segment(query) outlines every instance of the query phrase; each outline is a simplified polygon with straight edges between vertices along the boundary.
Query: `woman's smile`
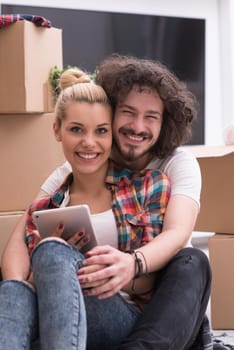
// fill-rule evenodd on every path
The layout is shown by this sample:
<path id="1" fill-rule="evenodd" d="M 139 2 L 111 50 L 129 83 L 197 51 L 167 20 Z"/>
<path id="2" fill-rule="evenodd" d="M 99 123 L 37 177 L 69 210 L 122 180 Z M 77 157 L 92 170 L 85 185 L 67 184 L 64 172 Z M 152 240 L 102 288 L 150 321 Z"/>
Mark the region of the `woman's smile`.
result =
<path id="1" fill-rule="evenodd" d="M 86 160 L 92 160 L 97 158 L 100 154 L 101 153 L 97 153 L 91 152 L 93 153 L 81 152 L 75 152 L 76 155 L 80 158 Z"/>

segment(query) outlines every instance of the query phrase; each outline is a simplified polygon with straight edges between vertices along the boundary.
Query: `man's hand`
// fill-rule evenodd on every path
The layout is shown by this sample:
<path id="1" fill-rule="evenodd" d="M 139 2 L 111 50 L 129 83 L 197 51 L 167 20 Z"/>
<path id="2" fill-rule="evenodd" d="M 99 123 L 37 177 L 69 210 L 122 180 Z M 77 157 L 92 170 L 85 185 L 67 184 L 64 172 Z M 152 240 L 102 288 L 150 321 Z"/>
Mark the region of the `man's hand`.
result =
<path id="1" fill-rule="evenodd" d="M 103 299 L 112 296 L 118 292 L 133 279 L 135 272 L 135 265 L 133 257 L 129 254 L 120 251 L 110 246 L 106 245 L 107 246 L 98 246 L 87 252 L 87 257 L 82 264 L 84 265 L 78 272 L 78 276 L 80 283 L 85 295 L 96 296 L 100 299 Z"/>

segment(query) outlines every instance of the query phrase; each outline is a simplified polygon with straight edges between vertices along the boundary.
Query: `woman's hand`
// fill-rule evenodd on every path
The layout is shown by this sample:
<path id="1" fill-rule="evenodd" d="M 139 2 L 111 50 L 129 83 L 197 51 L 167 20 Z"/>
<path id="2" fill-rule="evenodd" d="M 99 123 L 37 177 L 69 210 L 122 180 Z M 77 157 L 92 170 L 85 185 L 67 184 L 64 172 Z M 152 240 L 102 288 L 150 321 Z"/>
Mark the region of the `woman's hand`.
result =
<path id="1" fill-rule="evenodd" d="M 82 231 L 78 231 L 74 233 L 66 240 L 66 242 L 74 247 L 81 252 L 82 252 L 82 248 L 90 241 L 90 237 L 89 236 L 86 232 Z M 63 236 L 64 226 L 62 222 L 55 228 L 55 229 L 50 236 L 59 238 L 64 239 Z"/>
<path id="2" fill-rule="evenodd" d="M 67 242 L 73 246 L 82 253 L 84 251 L 82 251 L 83 249 L 90 240 L 90 235 L 83 231 L 79 231 L 77 232 L 76 232 L 71 236 L 67 240 Z"/>
<path id="3" fill-rule="evenodd" d="M 135 265 L 134 258 L 129 254 L 120 251 L 110 246 L 106 245 L 107 246 L 98 246 L 87 252 L 87 257 L 82 264 L 84 265 L 78 272 L 78 276 L 80 283 L 85 295 L 93 296 L 94 295 L 101 299 L 107 298 L 114 295 L 133 279 L 135 272 Z"/>

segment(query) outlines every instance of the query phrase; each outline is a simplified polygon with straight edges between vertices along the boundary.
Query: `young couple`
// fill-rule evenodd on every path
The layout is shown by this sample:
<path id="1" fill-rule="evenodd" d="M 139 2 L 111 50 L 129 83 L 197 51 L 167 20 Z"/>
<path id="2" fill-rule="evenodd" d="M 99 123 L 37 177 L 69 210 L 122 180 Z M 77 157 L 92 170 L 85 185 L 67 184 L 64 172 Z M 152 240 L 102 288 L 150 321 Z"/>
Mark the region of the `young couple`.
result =
<path id="1" fill-rule="evenodd" d="M 30 342 L 38 337 L 39 330 L 40 349 L 161 349 L 213 349 L 205 313 L 210 293 L 211 274 L 208 260 L 201 251 L 187 246 L 198 214 L 201 182 L 199 167 L 194 157 L 178 147 L 187 141 L 191 134 L 191 124 L 196 115 L 194 99 L 183 84 L 165 67 L 156 62 L 129 57 L 114 55 L 105 60 L 98 66 L 95 86 L 82 72 L 78 72 L 74 82 L 70 84 L 71 72 L 64 73 L 61 80 L 63 89 L 56 105 L 54 130 L 57 141 L 61 141 L 67 162 L 53 173 L 43 185 L 37 200 L 31 206 L 13 233 L 2 258 L 3 281 L 0 287 L 0 349 L 30 349 Z M 62 223 L 55 231 L 52 237 L 41 240 L 31 218 L 32 211 L 39 208 L 49 208 L 88 203 L 100 243 L 84 257 L 74 246 L 86 242 L 82 232 L 77 232 L 66 242 L 59 238 L 63 230 Z M 31 348 L 37 350 L 38 343 L 36 339 Z M 25 219 L 27 215 L 26 242 L 25 246 Z M 114 116 L 112 122 L 110 102 Z M 111 151 L 112 131 L 114 140 Z M 33 284 L 32 288 L 27 281 Z"/>

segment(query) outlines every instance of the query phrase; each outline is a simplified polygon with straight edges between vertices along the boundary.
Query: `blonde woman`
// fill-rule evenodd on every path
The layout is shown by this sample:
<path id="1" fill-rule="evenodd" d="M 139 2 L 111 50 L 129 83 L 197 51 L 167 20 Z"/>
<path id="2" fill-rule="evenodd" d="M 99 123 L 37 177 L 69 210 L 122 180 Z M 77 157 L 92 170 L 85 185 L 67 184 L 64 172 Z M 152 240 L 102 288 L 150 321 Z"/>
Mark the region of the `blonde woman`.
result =
<path id="1" fill-rule="evenodd" d="M 24 281 L 16 280 L 4 280 L 0 286 L 0 349 L 36 349 L 39 341 L 41 350 L 88 349 L 109 350 L 120 344 L 129 334 L 142 311 L 142 304 L 149 302 L 154 285 L 155 275 L 151 273 L 155 270 L 154 259 L 145 258 L 153 249 L 155 239 L 162 230 L 163 220 L 170 193 L 170 186 L 167 176 L 159 171 L 144 170 L 135 172 L 119 168 L 109 159 L 112 145 L 112 110 L 104 89 L 90 81 L 89 76 L 78 70 L 71 69 L 62 74 L 60 82 L 62 90 L 56 104 L 54 130 L 56 140 L 62 143 L 64 154 L 72 170 L 63 183 L 53 194 L 35 201 L 28 209 L 26 231 L 27 253 L 23 242 L 16 253 L 19 259 L 25 260 L 30 278 Z M 41 239 L 32 219 L 33 210 L 50 209 L 63 206 L 71 206 L 84 203 L 89 205 L 99 244 L 84 256 L 73 245 L 79 246 L 85 234 L 77 231 L 67 242 L 62 239 L 63 226 L 62 222 L 49 238 Z"/>

